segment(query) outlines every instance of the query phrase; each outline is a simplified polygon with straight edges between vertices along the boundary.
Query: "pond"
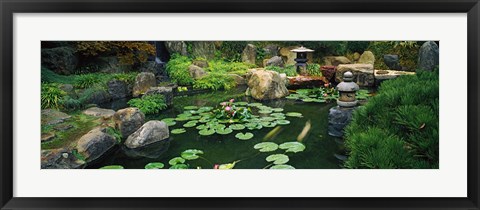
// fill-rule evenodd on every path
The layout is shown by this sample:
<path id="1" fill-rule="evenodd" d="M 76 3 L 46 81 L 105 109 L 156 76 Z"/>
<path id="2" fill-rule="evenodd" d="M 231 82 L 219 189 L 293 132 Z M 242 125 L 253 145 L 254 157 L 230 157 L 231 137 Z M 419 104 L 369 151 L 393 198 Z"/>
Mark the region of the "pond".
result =
<path id="1" fill-rule="evenodd" d="M 253 146 L 262 142 L 273 142 L 279 145 L 285 142 L 296 142 L 299 135 L 303 130 L 308 130 L 307 135 L 299 140 L 306 147 L 304 151 L 295 153 L 286 153 L 290 159 L 287 164 L 299 169 L 335 169 L 341 167 L 341 161 L 336 158 L 336 154 L 342 154 L 342 147 L 341 140 L 328 135 L 328 113 L 330 108 L 337 104 L 333 103 L 325 103 L 305 102 L 286 99 L 280 99 L 262 102 L 264 106 L 283 109 L 282 113 L 295 112 L 301 113 L 303 117 L 286 117 L 290 124 L 251 130 L 247 128 L 224 135 L 216 134 L 205 136 L 200 135 L 195 127 L 184 128 L 183 125 L 188 121 L 177 122 L 175 126 L 170 126 L 170 131 L 183 127 L 187 132 L 179 134 L 170 134 L 170 140 L 169 145 L 161 144 L 157 145 L 153 144 L 146 151 L 131 151 L 123 147 L 119 147 L 108 157 L 88 167 L 89 168 L 98 168 L 108 165 L 121 165 L 127 169 L 143 169 L 147 163 L 160 162 L 165 164 L 165 168 L 170 167 L 169 160 L 175 157 L 179 157 L 182 152 L 189 149 L 196 149 L 204 151 L 200 158 L 186 161 L 190 168 L 212 169 L 215 164 L 223 164 L 235 162 L 235 169 L 257 169 L 268 168 L 273 165 L 265 160 L 267 156 L 278 153 L 283 154 L 285 150 L 280 150 L 269 152 L 260 152 Z M 159 120 L 167 118 L 174 118 L 185 111 L 184 107 L 189 106 L 206 107 L 204 106 L 216 107 L 222 102 L 233 98 L 237 102 L 260 103 L 244 95 L 245 89 L 239 88 L 234 90 L 205 93 L 189 96 L 174 97 L 173 107 L 163 111 L 160 115 L 146 116 L 147 120 Z M 240 132 L 244 133 L 249 132 L 253 134 L 253 138 L 246 140 L 240 140 L 234 136 Z M 122 108 L 122 101 L 111 104 L 104 104 L 102 108 L 112 108 L 117 109 Z M 255 115 L 264 116 L 253 109 Z M 311 129 L 305 128 L 307 124 L 311 124 Z"/>

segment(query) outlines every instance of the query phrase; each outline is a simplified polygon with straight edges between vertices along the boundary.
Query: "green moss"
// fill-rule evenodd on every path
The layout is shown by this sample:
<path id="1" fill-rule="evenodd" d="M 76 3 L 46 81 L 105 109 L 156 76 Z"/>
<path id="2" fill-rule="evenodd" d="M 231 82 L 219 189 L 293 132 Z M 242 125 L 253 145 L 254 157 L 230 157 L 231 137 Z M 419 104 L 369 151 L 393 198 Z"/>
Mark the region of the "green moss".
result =
<path id="1" fill-rule="evenodd" d="M 147 95 L 141 98 L 136 98 L 132 99 L 127 103 L 131 106 L 139 108 L 144 114 L 157 114 L 162 110 L 166 109 L 167 107 L 164 96 L 159 94 L 154 94 L 156 95 Z"/>
<path id="2" fill-rule="evenodd" d="M 192 87 L 200 89 L 223 90 L 228 90 L 235 87 L 236 85 L 235 80 L 230 76 L 224 73 L 214 72 L 212 72 L 207 75 L 195 81 L 194 86 Z"/>

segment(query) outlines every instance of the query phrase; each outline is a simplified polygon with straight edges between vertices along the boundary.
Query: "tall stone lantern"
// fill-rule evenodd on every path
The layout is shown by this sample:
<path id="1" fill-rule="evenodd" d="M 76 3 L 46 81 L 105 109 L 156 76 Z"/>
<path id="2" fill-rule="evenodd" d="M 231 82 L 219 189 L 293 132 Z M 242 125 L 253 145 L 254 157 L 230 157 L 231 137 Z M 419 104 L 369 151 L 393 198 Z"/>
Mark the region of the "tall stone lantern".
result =
<path id="1" fill-rule="evenodd" d="M 343 76 L 343 82 L 339 83 L 336 88 L 339 92 L 339 98 L 337 101 L 337 105 L 329 110 L 328 121 L 328 131 L 329 135 L 337 137 L 342 137 L 344 129 L 351 120 L 353 111 L 355 108 L 358 102 L 356 99 L 356 93 L 359 89 L 359 87 L 353 80 L 353 74 L 350 72 L 345 72 Z"/>
<path id="2" fill-rule="evenodd" d="M 306 48 L 302 46 L 299 48 L 297 48 L 289 51 L 294 52 L 297 54 L 296 59 L 294 59 L 296 62 L 295 66 L 297 71 L 300 75 L 307 75 L 307 61 L 308 61 L 307 57 L 307 53 L 310 52 L 314 52 L 314 50 Z"/>

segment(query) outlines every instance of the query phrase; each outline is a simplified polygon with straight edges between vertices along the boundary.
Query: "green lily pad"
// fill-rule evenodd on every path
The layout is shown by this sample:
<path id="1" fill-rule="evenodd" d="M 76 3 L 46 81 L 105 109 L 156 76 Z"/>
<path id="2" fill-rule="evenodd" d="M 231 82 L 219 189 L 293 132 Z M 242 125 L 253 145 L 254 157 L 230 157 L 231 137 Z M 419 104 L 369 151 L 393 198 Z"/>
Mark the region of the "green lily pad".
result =
<path id="1" fill-rule="evenodd" d="M 196 129 L 201 130 L 209 128 L 208 127 L 208 126 L 204 124 L 200 124 L 202 125 L 196 126 Z"/>
<path id="2" fill-rule="evenodd" d="M 164 164 L 160 162 L 151 162 L 153 163 L 149 163 L 143 168 L 148 169 L 160 169 L 164 167 Z"/>
<path id="3" fill-rule="evenodd" d="M 258 103 L 251 103 L 249 104 L 248 105 L 248 106 L 255 107 L 261 106 L 264 104 Z"/>
<path id="4" fill-rule="evenodd" d="M 282 108 L 273 108 L 272 111 L 275 112 L 281 112 L 285 110 Z"/>
<path id="5" fill-rule="evenodd" d="M 237 162 L 235 162 L 231 163 L 223 164 L 219 165 L 218 169 L 233 169 L 236 163 Z"/>
<path id="6" fill-rule="evenodd" d="M 238 133 L 234 136 L 237 138 L 241 140 L 248 140 L 252 138 L 253 138 L 254 135 L 252 133 L 248 132 L 246 133 Z"/>
<path id="7" fill-rule="evenodd" d="M 241 101 L 239 102 L 235 102 L 232 104 L 240 106 L 245 106 L 249 103 Z"/>
<path id="8" fill-rule="evenodd" d="M 273 113 L 271 114 L 270 115 L 270 116 L 275 117 L 282 117 L 286 115 L 282 113 Z"/>
<path id="9" fill-rule="evenodd" d="M 187 160 L 192 160 L 197 159 L 200 157 L 197 155 L 201 154 L 204 154 L 203 151 L 196 149 L 188 149 L 181 153 L 181 157 Z"/>
<path id="10" fill-rule="evenodd" d="M 191 120 L 197 120 L 201 118 L 202 118 L 202 116 L 196 115 L 197 116 L 193 116 L 187 117 Z"/>
<path id="11" fill-rule="evenodd" d="M 186 123 L 182 126 L 186 128 L 195 127 L 196 125 L 196 123 Z"/>
<path id="12" fill-rule="evenodd" d="M 199 119 L 199 122 L 202 123 L 206 123 L 211 121 L 212 120 L 208 117 L 203 117 Z"/>
<path id="13" fill-rule="evenodd" d="M 274 162 L 272 163 L 278 165 L 287 163 L 289 161 L 289 157 L 287 155 L 281 154 L 272 154 L 274 155 L 270 155 L 266 157 L 266 161 L 270 162 Z"/>
<path id="14" fill-rule="evenodd" d="M 230 129 L 235 130 L 241 130 L 245 129 L 245 126 L 241 124 L 233 124 L 229 126 Z"/>
<path id="15" fill-rule="evenodd" d="M 176 125 L 176 122 L 174 121 L 167 121 L 161 120 L 164 122 L 166 122 L 164 123 L 168 126 L 172 126 Z"/>
<path id="16" fill-rule="evenodd" d="M 181 157 L 175 157 L 169 160 L 169 164 L 173 166 L 173 165 L 182 164 L 185 162 L 185 159 Z"/>
<path id="17" fill-rule="evenodd" d="M 273 127 L 274 127 L 278 124 L 275 122 L 264 122 L 267 124 L 262 123 L 262 126 L 265 127 L 270 127 L 268 128 Z"/>
<path id="18" fill-rule="evenodd" d="M 215 129 L 202 129 L 204 130 L 200 130 L 198 133 L 203 136 L 213 135 L 215 133 Z"/>
<path id="19" fill-rule="evenodd" d="M 269 168 L 270 169 L 295 169 L 293 166 L 284 164 L 279 164 L 281 165 L 275 165 Z"/>
<path id="20" fill-rule="evenodd" d="M 175 129 L 171 130 L 171 133 L 174 134 L 179 134 L 184 133 L 187 131 L 183 128 L 177 128 L 179 129 Z"/>
<path id="21" fill-rule="evenodd" d="M 233 130 L 229 128 L 219 128 L 221 129 L 216 129 L 216 133 L 223 135 L 229 134 L 233 132 Z"/>
<path id="22" fill-rule="evenodd" d="M 107 165 L 109 166 L 104 166 L 99 169 L 124 169 L 124 167 L 120 165 Z"/>
<path id="23" fill-rule="evenodd" d="M 185 112 L 187 113 L 184 113 L 177 115 L 177 118 L 187 118 L 193 115 L 189 112 Z"/>
<path id="24" fill-rule="evenodd" d="M 302 113 L 294 112 L 289 112 L 285 114 L 285 116 L 292 117 L 303 117 Z"/>
<path id="25" fill-rule="evenodd" d="M 304 102 L 314 102 L 315 99 L 313 98 L 305 98 L 301 100 Z"/>
<path id="26" fill-rule="evenodd" d="M 286 125 L 290 124 L 290 121 L 286 120 L 278 120 L 275 122 L 279 125 Z"/>
<path id="27" fill-rule="evenodd" d="M 275 118 L 273 117 L 263 117 L 259 119 L 264 122 L 268 122 L 275 121 Z"/>
<path id="28" fill-rule="evenodd" d="M 300 98 L 298 96 L 290 95 L 285 97 L 287 99 L 291 99 L 296 100 Z"/>
<path id="29" fill-rule="evenodd" d="M 266 109 L 262 109 L 264 110 L 260 110 L 259 113 L 262 114 L 268 114 L 272 113 L 272 110 Z"/>
<path id="30" fill-rule="evenodd" d="M 178 117 L 174 119 L 177 121 L 187 121 L 191 119 L 188 117 Z"/>
<path id="31" fill-rule="evenodd" d="M 183 108 L 186 110 L 195 110 L 199 108 L 196 106 L 187 106 Z"/>
<path id="32" fill-rule="evenodd" d="M 287 142 L 279 145 L 279 148 L 282 149 L 286 149 L 286 152 L 291 152 L 295 153 L 300 152 L 305 150 L 305 145 L 299 142 Z"/>
<path id="33" fill-rule="evenodd" d="M 188 169 L 188 165 L 184 164 L 177 164 L 172 166 L 168 169 Z"/>
<path id="34" fill-rule="evenodd" d="M 217 129 L 223 129 L 227 126 L 223 124 L 218 124 L 216 125 L 211 126 L 212 128 Z"/>
<path id="35" fill-rule="evenodd" d="M 284 116 L 278 116 L 274 118 L 277 120 L 283 120 L 287 118 Z"/>
<path id="36" fill-rule="evenodd" d="M 258 123 L 256 123 L 255 126 L 251 127 L 246 127 L 250 130 L 254 130 L 255 129 L 259 130 L 263 128 L 262 124 Z"/>
<path id="37" fill-rule="evenodd" d="M 256 149 L 260 151 L 261 152 L 269 152 L 274 151 L 278 149 L 278 144 L 277 144 L 273 142 L 262 142 L 255 145 L 254 144 L 254 149 Z"/>

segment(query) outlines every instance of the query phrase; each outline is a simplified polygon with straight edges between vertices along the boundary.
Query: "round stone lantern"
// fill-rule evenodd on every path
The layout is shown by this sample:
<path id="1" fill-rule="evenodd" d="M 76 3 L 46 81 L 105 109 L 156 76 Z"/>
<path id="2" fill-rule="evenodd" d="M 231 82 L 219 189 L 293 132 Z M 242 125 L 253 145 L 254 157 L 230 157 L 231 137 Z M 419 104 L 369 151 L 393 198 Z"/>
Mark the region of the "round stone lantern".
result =
<path id="1" fill-rule="evenodd" d="M 343 77 L 343 81 L 336 86 L 338 87 L 336 87 L 339 92 L 339 100 L 338 98 L 337 103 L 340 107 L 344 107 L 346 108 L 351 107 L 355 107 L 356 106 L 358 101 L 356 99 L 356 91 L 360 90 L 359 89 L 359 86 L 355 83 L 353 81 L 353 74 L 349 71 L 344 73 Z"/>
<path id="2" fill-rule="evenodd" d="M 308 61 L 307 57 L 307 53 L 310 52 L 314 52 L 314 50 L 306 48 L 302 46 L 299 48 L 297 48 L 289 51 L 294 52 L 297 54 L 296 59 L 294 59 L 296 62 L 296 64 L 295 64 L 297 72 L 301 75 L 306 75 L 307 73 L 307 61 Z"/>

